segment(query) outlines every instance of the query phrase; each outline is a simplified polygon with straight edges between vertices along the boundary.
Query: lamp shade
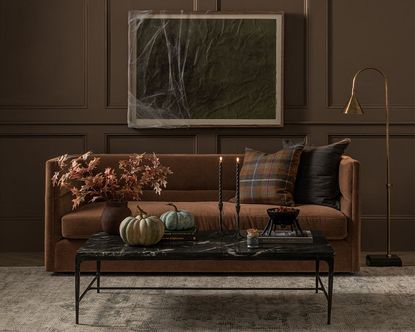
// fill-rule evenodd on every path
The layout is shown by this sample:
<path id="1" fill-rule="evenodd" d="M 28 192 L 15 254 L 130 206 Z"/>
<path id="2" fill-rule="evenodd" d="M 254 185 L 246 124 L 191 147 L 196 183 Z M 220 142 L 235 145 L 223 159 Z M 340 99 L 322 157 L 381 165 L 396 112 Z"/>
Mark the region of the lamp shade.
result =
<path id="1" fill-rule="evenodd" d="M 354 92 L 353 92 L 346 106 L 343 111 L 344 114 L 354 114 L 363 115 L 364 113 L 362 108 Z"/>

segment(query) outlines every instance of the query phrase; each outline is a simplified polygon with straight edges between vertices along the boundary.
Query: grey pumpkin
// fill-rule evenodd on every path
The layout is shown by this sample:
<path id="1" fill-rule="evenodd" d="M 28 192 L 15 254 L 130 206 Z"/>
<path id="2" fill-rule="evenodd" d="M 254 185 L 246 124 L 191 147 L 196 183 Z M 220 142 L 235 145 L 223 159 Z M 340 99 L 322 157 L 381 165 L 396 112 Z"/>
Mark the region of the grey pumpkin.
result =
<path id="1" fill-rule="evenodd" d="M 194 217 L 189 211 L 183 210 L 179 210 L 176 205 L 172 203 L 166 204 L 172 206 L 175 210 L 163 213 L 160 218 L 164 224 L 166 229 L 170 231 L 181 230 L 185 230 L 190 229 L 195 227 Z"/>

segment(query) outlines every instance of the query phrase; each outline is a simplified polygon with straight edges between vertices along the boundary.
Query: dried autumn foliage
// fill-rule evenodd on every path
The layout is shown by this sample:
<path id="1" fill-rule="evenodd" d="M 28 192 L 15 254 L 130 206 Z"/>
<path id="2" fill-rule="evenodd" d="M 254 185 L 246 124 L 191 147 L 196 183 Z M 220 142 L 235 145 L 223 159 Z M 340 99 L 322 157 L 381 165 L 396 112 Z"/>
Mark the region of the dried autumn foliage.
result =
<path id="1" fill-rule="evenodd" d="M 172 171 L 167 167 L 161 165 L 158 157 L 154 154 L 136 154 L 129 156 L 129 160 L 120 160 L 118 164 L 118 170 L 108 167 L 103 171 L 99 171 L 100 157 L 95 157 L 90 151 L 78 157 L 69 157 L 67 154 L 59 157 L 58 162 L 59 171 L 55 172 L 52 178 L 53 185 L 69 189 L 73 195 L 72 204 L 73 210 L 84 203 L 90 203 L 99 200 L 116 200 L 120 201 L 131 200 L 139 200 L 144 188 L 152 188 L 157 194 L 161 194 L 162 188 L 166 188 L 168 175 L 172 174 Z"/>

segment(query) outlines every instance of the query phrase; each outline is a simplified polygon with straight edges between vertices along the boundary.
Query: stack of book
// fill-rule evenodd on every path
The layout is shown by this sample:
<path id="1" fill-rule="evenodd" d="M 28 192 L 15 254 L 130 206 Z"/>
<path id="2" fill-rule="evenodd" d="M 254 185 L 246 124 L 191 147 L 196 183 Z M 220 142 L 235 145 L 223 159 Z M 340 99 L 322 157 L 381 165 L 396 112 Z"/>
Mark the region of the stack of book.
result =
<path id="1" fill-rule="evenodd" d="M 195 227 L 187 230 L 175 231 L 171 231 L 165 230 L 164 236 L 163 236 L 162 240 L 175 241 L 196 241 L 197 239 L 197 228 Z"/>
<path id="2" fill-rule="evenodd" d="M 304 231 L 303 232 L 303 236 L 301 236 L 297 235 L 294 231 L 273 231 L 269 236 L 267 235 L 260 235 L 259 240 L 260 244 L 267 244 L 290 243 L 312 243 L 313 241 L 313 237 L 311 231 L 307 230 L 306 230 Z"/>

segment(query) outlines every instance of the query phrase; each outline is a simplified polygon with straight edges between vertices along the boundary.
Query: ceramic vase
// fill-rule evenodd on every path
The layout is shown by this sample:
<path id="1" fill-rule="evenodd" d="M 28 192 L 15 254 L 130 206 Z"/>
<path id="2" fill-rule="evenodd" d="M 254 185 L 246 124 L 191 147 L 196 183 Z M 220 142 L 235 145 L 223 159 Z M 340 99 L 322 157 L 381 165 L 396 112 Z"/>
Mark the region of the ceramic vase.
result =
<path id="1" fill-rule="evenodd" d="M 132 215 L 131 211 L 128 207 L 128 201 L 107 201 L 103 210 L 101 217 L 101 223 L 103 231 L 111 235 L 119 235 L 119 226 L 122 221 L 127 217 Z"/>

